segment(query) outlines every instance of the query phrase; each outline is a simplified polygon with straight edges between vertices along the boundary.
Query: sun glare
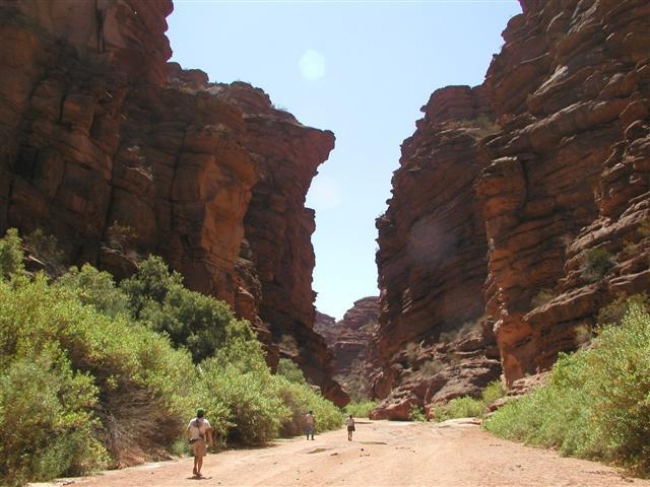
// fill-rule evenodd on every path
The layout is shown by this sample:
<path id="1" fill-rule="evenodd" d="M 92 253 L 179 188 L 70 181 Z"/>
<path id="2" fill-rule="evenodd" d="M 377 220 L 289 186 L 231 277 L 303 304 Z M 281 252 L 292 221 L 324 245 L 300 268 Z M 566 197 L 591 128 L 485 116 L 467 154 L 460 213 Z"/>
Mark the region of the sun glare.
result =
<path id="1" fill-rule="evenodd" d="M 299 63 L 300 72 L 305 79 L 310 80 L 316 80 L 325 76 L 325 57 L 320 53 L 313 50 L 306 50 L 301 57 Z"/>

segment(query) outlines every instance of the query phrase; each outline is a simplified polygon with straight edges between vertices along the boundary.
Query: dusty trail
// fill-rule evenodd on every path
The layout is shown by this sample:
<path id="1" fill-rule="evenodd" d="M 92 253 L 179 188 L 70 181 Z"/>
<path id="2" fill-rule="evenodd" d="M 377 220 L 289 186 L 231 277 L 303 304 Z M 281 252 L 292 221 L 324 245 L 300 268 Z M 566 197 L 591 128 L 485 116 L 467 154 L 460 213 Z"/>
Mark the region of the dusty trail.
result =
<path id="1" fill-rule="evenodd" d="M 198 480 L 191 478 L 192 458 L 107 472 L 95 477 L 65 479 L 49 484 L 29 484 L 37 487 L 71 485 L 77 487 L 206 487 L 211 486 L 234 487 L 325 486 L 378 487 L 383 486 L 498 487 L 585 486 L 593 487 L 630 486 L 650 486 L 650 481 L 627 477 L 622 471 L 591 462 L 560 457 L 553 452 L 527 447 L 490 436 L 470 420 L 460 420 L 439 424 L 358 420 L 354 441 L 349 442 L 343 429 L 318 435 L 314 441 L 298 438 L 276 442 L 267 448 L 228 451 L 207 456 L 203 468 L 205 479 Z"/>

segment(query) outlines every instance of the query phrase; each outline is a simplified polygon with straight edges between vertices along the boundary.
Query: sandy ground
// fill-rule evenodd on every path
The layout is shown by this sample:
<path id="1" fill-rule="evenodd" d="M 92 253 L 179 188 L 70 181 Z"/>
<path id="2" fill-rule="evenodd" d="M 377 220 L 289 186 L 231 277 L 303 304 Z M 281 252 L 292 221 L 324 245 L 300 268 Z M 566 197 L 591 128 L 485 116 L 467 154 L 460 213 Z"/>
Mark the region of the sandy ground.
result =
<path id="1" fill-rule="evenodd" d="M 650 486 L 650 481 L 629 477 L 622 471 L 591 462 L 561 457 L 551 451 L 532 448 L 497 438 L 485 433 L 473 420 L 459 420 L 438 424 L 358 420 L 353 441 L 348 441 L 345 429 L 317 435 L 314 441 L 298 438 L 279 441 L 266 448 L 227 451 L 206 456 L 202 473 L 206 476 L 201 480 L 192 478 L 192 458 L 146 465 L 121 470 L 105 472 L 98 476 L 61 480 L 47 484 L 29 484 L 34 487 L 71 485 L 75 487 L 134 487 L 283 486 L 346 486 L 355 487 L 410 486 L 472 487 L 479 486 L 587 486 L 591 487 L 632 486 Z"/>

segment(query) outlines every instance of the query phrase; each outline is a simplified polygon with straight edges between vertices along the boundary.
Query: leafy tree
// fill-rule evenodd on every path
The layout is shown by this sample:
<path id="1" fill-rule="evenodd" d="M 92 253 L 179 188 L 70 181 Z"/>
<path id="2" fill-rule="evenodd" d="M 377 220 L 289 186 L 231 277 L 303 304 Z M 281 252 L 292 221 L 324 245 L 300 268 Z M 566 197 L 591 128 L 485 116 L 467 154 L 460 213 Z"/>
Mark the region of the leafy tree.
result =
<path id="1" fill-rule="evenodd" d="M 238 337 L 253 339 L 255 335 L 248 322 L 237 320 L 234 314 L 227 304 L 212 297 L 188 290 L 182 284 L 182 277 L 174 271 L 169 271 L 165 263 L 158 257 L 151 257 L 140 265 L 136 274 L 122 283 L 121 288 L 126 294 L 134 316 L 146 323 L 154 330 L 167 335 L 175 346 L 187 348 L 191 352 L 194 362 L 198 363 L 211 356 L 231 339 Z"/>
<path id="2" fill-rule="evenodd" d="M 138 265 L 137 273 L 121 282 L 120 287 L 127 295 L 131 309 L 135 318 L 139 319 L 142 311 L 153 303 L 155 304 L 162 305 L 167 295 L 171 290 L 183 287 L 183 279 L 181 275 L 174 271 L 170 271 L 167 265 L 160 256 L 151 256 Z"/>
<path id="3" fill-rule="evenodd" d="M 22 243 L 17 230 L 18 229 L 12 228 L 7 231 L 5 237 L 0 240 L 0 277 L 6 278 L 13 274 L 19 273 L 24 271 L 24 263 L 23 265 L 24 254 L 22 248 Z"/>
<path id="4" fill-rule="evenodd" d="M 160 450 L 174 443 L 182 428 L 188 379 L 194 374 L 189 354 L 173 350 L 166 338 L 122 317 L 112 318 L 81 302 L 76 292 L 59 285 L 49 286 L 44 276 L 37 276 L 33 281 L 15 277 L 12 282 L 0 281 L 0 363 L 1 405 L 0 438 L 14 440 L 2 442 L 0 474 L 17 483 L 27 475 L 40 480 L 87 470 L 104 461 L 106 450 L 110 453 L 114 465 L 121 465 L 125 456 Z M 31 410 L 38 419 L 24 419 Z M 34 460 L 25 460 L 27 451 Z"/>
<path id="5" fill-rule="evenodd" d="M 80 270 L 75 267 L 70 268 L 68 272 L 57 279 L 56 284 L 58 287 L 66 289 L 74 293 L 78 297 L 82 304 L 89 304 L 102 313 L 114 317 L 124 313 L 128 313 L 128 303 L 127 296 L 116 286 L 112 275 L 106 272 L 100 271 L 88 264 L 84 264 Z"/>
<path id="6" fill-rule="evenodd" d="M 291 382 L 302 383 L 306 383 L 306 380 L 303 371 L 299 368 L 297 364 L 291 360 L 286 358 L 280 358 L 277 369 L 277 375 L 282 376 Z"/>

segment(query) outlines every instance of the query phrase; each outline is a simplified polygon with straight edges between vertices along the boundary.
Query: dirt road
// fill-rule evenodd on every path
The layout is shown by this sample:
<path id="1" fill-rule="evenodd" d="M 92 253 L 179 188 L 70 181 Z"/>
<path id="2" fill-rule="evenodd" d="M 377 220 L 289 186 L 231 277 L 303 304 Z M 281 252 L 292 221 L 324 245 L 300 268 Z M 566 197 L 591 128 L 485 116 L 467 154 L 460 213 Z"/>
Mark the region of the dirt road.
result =
<path id="1" fill-rule="evenodd" d="M 650 487 L 650 480 L 631 479 L 621 471 L 596 463 L 560 457 L 553 452 L 527 447 L 490 436 L 471 420 L 460 420 L 439 424 L 358 420 L 354 441 L 348 441 L 344 429 L 317 435 L 314 441 L 299 438 L 279 441 L 266 448 L 229 451 L 207 455 L 203 469 L 204 479 L 192 479 L 192 458 L 107 472 L 95 477 L 65 479 L 49 484 L 29 484 L 35 487 L 71 485 L 75 487 L 197 487 L 220 486 L 225 487 L 334 486 L 364 487 L 397 486 L 413 487 L 422 486 L 459 487 L 494 486 L 505 487 L 578 486 L 582 487 L 643 486 Z"/>

